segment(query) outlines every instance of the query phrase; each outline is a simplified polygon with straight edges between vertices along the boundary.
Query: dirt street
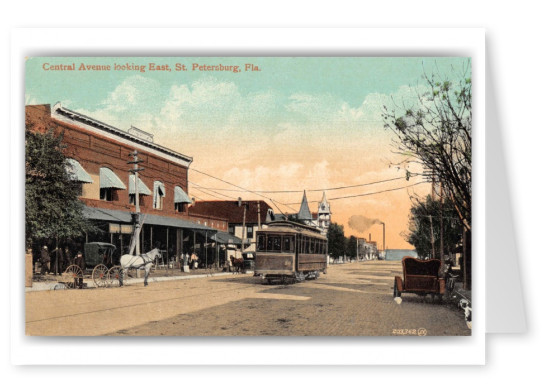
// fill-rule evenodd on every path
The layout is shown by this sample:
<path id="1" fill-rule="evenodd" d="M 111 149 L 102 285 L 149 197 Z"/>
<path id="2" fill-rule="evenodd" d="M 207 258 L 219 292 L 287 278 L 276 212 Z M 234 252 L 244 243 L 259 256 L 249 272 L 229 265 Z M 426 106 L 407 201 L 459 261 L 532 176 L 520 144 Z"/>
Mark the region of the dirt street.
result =
<path id="1" fill-rule="evenodd" d="M 369 262 L 329 266 L 328 273 L 317 280 L 288 285 L 266 285 L 251 275 L 232 275 L 150 283 L 148 287 L 141 285 L 99 289 L 43 291 L 26 293 L 26 334 L 34 336 L 84 336 L 103 335 L 126 336 L 262 336 L 268 335 L 297 336 L 311 336 L 442 335 L 470 335 L 462 314 L 457 308 L 405 293 L 401 305 L 394 303 L 392 292 L 394 275 L 401 274 L 401 264 L 397 262 Z"/>

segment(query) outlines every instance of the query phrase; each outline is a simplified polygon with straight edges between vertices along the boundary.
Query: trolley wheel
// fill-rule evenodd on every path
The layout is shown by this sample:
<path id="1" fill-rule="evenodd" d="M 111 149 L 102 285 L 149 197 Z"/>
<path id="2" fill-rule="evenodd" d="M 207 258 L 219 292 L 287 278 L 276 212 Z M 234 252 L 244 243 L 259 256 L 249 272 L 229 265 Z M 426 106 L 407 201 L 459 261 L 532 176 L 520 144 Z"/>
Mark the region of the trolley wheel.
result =
<path id="1" fill-rule="evenodd" d="M 106 287 L 108 283 L 108 267 L 103 264 L 99 264 L 94 267 L 92 274 L 92 277 L 95 285 L 98 287 Z"/>
<path id="2" fill-rule="evenodd" d="M 78 279 L 83 278 L 83 273 L 82 269 L 78 266 L 73 264 L 68 267 L 63 274 L 63 281 L 62 281 L 66 286 L 69 289 L 76 289 L 77 287 L 75 283 L 75 279 Z"/>
<path id="3" fill-rule="evenodd" d="M 112 266 L 108 271 L 108 284 L 112 286 L 118 286 L 119 282 L 119 279 L 122 273 L 122 268 L 119 266 Z M 123 279 L 127 279 L 125 277 L 123 274 Z"/>

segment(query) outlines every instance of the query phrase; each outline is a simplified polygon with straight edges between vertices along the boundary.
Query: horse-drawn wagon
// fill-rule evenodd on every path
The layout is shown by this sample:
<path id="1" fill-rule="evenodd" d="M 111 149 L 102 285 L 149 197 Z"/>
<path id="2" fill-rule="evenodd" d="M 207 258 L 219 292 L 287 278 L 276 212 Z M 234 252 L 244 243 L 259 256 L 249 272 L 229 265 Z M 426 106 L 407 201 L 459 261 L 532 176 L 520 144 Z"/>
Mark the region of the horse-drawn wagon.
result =
<path id="1" fill-rule="evenodd" d="M 63 278 L 63 283 L 69 288 L 76 288 L 75 281 L 88 277 L 92 279 L 96 287 L 106 287 L 117 281 L 118 283 L 121 268 L 113 261 L 113 257 L 116 247 L 110 243 L 96 242 L 93 242 L 84 244 L 84 263 L 85 267 L 83 268 L 75 264 L 71 264 L 65 271 Z"/>

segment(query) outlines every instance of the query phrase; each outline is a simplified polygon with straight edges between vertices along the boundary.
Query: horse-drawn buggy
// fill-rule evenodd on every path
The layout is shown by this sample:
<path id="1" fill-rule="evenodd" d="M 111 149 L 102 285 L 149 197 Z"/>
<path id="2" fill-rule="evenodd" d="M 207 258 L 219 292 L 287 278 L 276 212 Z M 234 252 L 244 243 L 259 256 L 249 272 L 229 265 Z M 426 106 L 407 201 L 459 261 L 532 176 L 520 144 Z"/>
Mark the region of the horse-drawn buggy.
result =
<path id="1" fill-rule="evenodd" d="M 119 280 L 120 270 L 122 269 L 118 265 L 118 261 L 114 261 L 113 257 L 116 247 L 110 243 L 96 242 L 93 242 L 84 244 L 84 268 L 75 264 L 70 264 L 63 275 L 63 283 L 69 288 L 77 288 L 75 281 L 81 281 L 86 277 L 92 279 L 96 287 L 106 287 Z"/>

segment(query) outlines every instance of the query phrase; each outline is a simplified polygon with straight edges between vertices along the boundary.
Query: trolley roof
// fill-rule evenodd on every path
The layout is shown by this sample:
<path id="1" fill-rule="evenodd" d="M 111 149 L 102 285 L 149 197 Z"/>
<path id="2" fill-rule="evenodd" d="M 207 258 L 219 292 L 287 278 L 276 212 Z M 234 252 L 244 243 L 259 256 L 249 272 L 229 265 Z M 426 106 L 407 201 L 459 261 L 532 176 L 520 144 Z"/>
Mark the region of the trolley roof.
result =
<path id="1" fill-rule="evenodd" d="M 261 233 L 298 233 L 323 240 L 327 240 L 327 238 L 319 232 L 316 228 L 292 221 L 278 221 L 274 222 L 267 223 L 268 227 L 266 228 L 260 229 L 256 232 Z"/>

